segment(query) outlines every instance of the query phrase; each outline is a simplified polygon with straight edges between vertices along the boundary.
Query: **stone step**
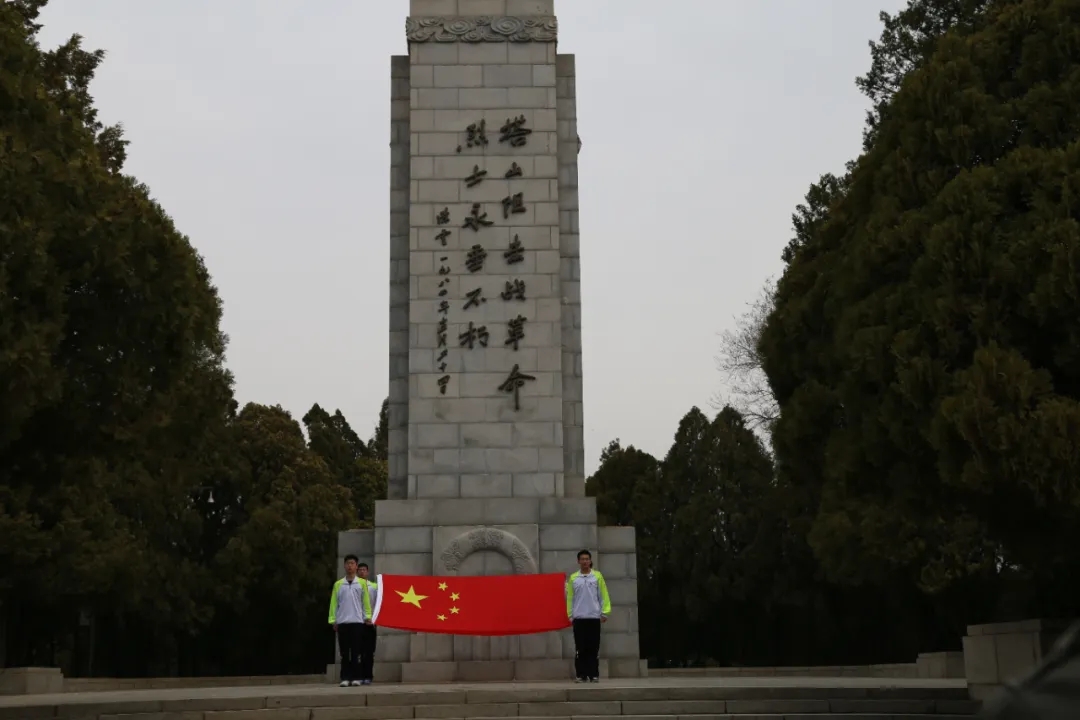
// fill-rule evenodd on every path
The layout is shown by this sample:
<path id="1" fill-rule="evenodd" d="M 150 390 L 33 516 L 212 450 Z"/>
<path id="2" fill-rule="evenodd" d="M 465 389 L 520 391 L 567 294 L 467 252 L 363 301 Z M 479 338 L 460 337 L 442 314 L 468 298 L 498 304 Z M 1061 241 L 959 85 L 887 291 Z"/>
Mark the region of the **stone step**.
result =
<path id="1" fill-rule="evenodd" d="M 50 713 L 7 714 L 0 707 L 0 717 L 27 720 L 40 717 L 75 718 L 83 720 L 450 720 L 514 718 L 592 720 L 704 720 L 766 718 L 793 720 L 800 718 L 842 718 L 846 720 L 919 718 L 939 720 L 973 716 L 979 703 L 961 700 L 785 700 L 765 699 L 749 700 L 647 701 L 579 701 L 512 703 L 464 703 L 440 705 L 408 704 L 393 705 L 339 704 L 327 706 L 325 697 L 311 704 L 244 709 L 228 702 L 192 701 L 176 704 L 170 709 L 151 710 L 147 707 L 118 707 L 111 703 L 66 705 L 54 715 Z M 352 698 L 334 698 L 347 703 Z"/>
<path id="2" fill-rule="evenodd" d="M 454 686 L 343 688 L 320 686 L 300 686 L 272 688 L 218 688 L 80 693 L 0 698 L 0 720 L 388 720 L 462 720 L 472 718 L 610 719 L 701 720 L 768 718 L 867 719 L 952 718 L 971 717 L 980 705 L 967 699 L 966 687 L 952 686 L 877 687 L 849 683 L 845 686 L 760 684 L 733 686 L 729 683 L 695 684 L 682 682 L 614 681 L 607 685 Z"/>

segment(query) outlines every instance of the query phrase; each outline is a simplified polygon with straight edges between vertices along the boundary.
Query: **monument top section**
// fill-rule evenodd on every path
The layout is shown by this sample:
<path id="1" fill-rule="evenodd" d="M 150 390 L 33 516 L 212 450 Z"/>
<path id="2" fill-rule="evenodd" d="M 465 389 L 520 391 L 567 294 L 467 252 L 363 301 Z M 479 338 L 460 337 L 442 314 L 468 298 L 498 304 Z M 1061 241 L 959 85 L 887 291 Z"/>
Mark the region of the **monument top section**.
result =
<path id="1" fill-rule="evenodd" d="M 523 18 L 531 16 L 554 16 L 554 0 L 410 0 L 410 17 L 416 19 L 427 17 L 451 17 L 488 16 L 496 18 L 506 16 Z"/>

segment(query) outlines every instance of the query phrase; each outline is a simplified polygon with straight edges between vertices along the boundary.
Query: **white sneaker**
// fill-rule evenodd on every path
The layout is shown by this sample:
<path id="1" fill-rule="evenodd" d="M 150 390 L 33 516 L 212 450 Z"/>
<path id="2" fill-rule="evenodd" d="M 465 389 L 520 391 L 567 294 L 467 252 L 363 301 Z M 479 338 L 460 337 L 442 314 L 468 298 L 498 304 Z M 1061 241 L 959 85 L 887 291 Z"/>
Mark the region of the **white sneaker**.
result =
<path id="1" fill-rule="evenodd" d="M 350 683 L 352 687 L 358 687 L 362 685 L 361 681 L 357 680 L 355 680 Z"/>
<path id="2" fill-rule="evenodd" d="M 339 683 L 339 687 L 349 687 L 349 681 L 344 680 Z"/>

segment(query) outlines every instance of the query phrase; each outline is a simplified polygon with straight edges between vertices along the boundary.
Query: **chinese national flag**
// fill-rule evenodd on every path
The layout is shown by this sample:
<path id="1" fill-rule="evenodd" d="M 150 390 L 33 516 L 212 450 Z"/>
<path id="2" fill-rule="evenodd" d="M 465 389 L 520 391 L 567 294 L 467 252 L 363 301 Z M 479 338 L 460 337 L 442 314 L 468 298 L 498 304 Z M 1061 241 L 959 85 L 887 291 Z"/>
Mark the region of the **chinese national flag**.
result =
<path id="1" fill-rule="evenodd" d="M 377 580 L 378 592 L 373 618 L 375 625 L 407 631 L 464 635 L 495 636 L 531 634 L 559 630 L 570 626 L 566 609 L 564 578 L 563 574 L 541 574 L 468 577 L 380 575 Z"/>

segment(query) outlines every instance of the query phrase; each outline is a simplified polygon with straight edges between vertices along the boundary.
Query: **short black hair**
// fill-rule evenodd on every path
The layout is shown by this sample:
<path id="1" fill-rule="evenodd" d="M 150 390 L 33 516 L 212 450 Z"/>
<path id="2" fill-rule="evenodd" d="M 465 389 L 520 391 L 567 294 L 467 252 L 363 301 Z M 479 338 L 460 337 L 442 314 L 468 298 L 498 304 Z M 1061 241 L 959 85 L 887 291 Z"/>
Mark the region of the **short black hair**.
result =
<path id="1" fill-rule="evenodd" d="M 361 563 L 358 563 L 358 569 L 361 568 L 369 568 L 368 564 L 363 562 L 359 562 Z"/>
<path id="2" fill-rule="evenodd" d="M 591 561 L 592 557 L 590 551 L 586 549 L 581 549 L 577 555 L 577 559 L 580 560 L 582 556 L 587 556 Z"/>
<path id="3" fill-rule="evenodd" d="M 356 562 L 359 562 L 359 558 L 354 554 L 347 554 L 344 558 L 344 562 L 349 562 L 347 561 L 352 560 Z"/>

